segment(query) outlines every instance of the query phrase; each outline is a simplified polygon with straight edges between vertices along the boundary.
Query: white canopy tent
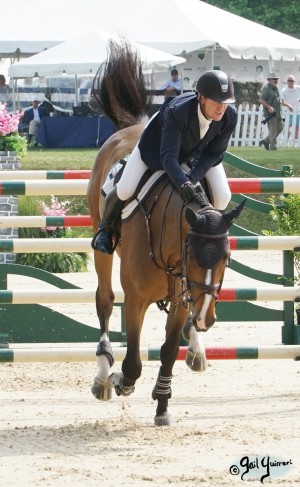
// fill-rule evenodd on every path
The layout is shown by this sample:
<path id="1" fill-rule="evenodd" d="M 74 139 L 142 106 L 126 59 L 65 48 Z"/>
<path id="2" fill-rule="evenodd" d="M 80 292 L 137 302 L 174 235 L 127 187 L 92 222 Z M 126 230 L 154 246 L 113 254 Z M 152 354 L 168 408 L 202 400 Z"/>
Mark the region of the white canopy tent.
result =
<path id="1" fill-rule="evenodd" d="M 88 32 L 74 39 L 64 42 L 31 57 L 11 65 L 9 69 L 9 74 L 13 79 L 40 76 L 49 76 L 67 74 L 75 76 L 75 84 L 76 106 L 78 103 L 77 74 L 95 74 L 100 66 L 107 58 L 108 51 L 107 50 L 109 38 L 121 43 L 123 39 L 113 34 L 97 30 L 99 31 Z M 126 39 L 140 54 L 146 72 L 166 71 L 173 66 L 179 66 L 186 62 L 185 58 L 177 56 L 134 42 L 126 37 Z"/>
<path id="2" fill-rule="evenodd" d="M 107 59 L 107 47 L 109 39 L 113 39 L 120 43 L 123 40 L 116 35 L 99 30 L 91 32 L 87 32 L 76 38 L 57 45 L 47 50 L 28 58 L 14 64 L 9 69 L 9 76 L 16 78 L 35 77 L 37 72 L 39 76 L 44 76 L 59 75 L 63 73 L 76 75 L 87 73 L 95 74 L 101 63 Z M 185 58 L 177 56 L 140 44 L 128 39 L 131 45 L 138 50 L 144 65 L 146 71 L 158 71 L 162 70 L 166 71 L 173 66 L 182 64 L 186 62 Z"/>
<path id="3" fill-rule="evenodd" d="M 52 0 L 50 4 L 45 0 L 14 0 L 13 8 L 7 1 L 1 7 L 1 18 L 5 19 L 1 26 L 0 41 L 0 54 L 2 43 L 9 40 L 14 41 L 21 54 L 23 50 L 22 42 L 32 40 L 63 41 L 73 38 L 84 29 L 92 31 L 99 28 L 127 35 L 138 42 L 175 54 L 188 53 L 210 46 L 211 48 L 222 47 L 232 58 L 267 60 L 286 60 L 291 61 L 300 60 L 300 40 L 237 16 L 198 0 L 153 0 L 149 2 L 145 0 L 78 0 L 75 4 L 73 0 Z"/>

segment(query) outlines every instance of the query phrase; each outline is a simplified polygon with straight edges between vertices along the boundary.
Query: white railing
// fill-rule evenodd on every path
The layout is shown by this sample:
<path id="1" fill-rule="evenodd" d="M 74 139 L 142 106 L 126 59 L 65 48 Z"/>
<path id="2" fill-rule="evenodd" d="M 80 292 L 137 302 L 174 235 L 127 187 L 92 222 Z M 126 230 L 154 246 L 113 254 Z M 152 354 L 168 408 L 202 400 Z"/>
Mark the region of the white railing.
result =
<path id="1" fill-rule="evenodd" d="M 247 104 L 244 108 L 241 104 L 238 109 L 238 120 L 236 128 L 231 138 L 230 145 L 233 146 L 259 146 L 259 141 L 268 134 L 267 124 L 262 124 L 263 116 L 263 110 L 261 105 L 258 106 L 254 105 L 250 108 Z M 300 147 L 299 135 L 295 140 L 295 133 L 297 114 L 299 117 L 299 111 L 293 113 L 293 121 L 289 138 L 289 120 L 290 112 L 287 110 L 283 110 L 283 116 L 285 120 L 283 132 L 278 136 L 277 141 L 278 146 L 287 147 Z"/>

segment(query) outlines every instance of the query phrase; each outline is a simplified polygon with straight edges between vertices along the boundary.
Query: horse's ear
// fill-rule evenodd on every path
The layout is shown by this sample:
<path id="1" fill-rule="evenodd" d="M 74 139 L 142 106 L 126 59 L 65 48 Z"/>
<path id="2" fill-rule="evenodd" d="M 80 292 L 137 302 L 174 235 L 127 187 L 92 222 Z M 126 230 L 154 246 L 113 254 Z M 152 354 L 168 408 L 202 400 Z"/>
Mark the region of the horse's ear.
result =
<path id="1" fill-rule="evenodd" d="M 191 227 L 194 227 L 200 224 L 201 223 L 202 217 L 193 210 L 192 208 L 188 207 L 187 206 L 185 213 L 185 217 L 187 221 Z"/>
<path id="2" fill-rule="evenodd" d="M 246 199 L 245 199 L 238 205 L 235 208 L 223 215 L 223 219 L 224 219 L 226 224 L 228 228 L 232 225 L 235 220 L 240 214 L 244 207 L 246 203 Z"/>

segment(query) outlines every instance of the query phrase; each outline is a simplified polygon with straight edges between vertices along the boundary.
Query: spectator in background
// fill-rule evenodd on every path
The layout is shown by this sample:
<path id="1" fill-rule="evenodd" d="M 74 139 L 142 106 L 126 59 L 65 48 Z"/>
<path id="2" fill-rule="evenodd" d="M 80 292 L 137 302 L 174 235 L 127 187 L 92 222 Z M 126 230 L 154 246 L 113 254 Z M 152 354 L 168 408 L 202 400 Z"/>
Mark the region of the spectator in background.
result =
<path id="1" fill-rule="evenodd" d="M 292 74 L 287 77 L 287 86 L 281 90 L 281 100 L 282 106 L 287 107 L 290 113 L 289 116 L 289 128 L 288 137 L 290 138 L 291 134 L 291 130 L 293 123 L 293 112 L 297 112 L 296 119 L 295 132 L 295 136 L 291 142 L 294 146 L 296 140 L 298 140 L 299 130 L 299 122 L 300 116 L 299 112 L 300 108 L 300 86 L 295 84 L 295 78 Z"/>
<path id="2" fill-rule="evenodd" d="M 32 108 L 26 109 L 21 116 L 22 118 L 22 124 L 29 124 L 28 133 L 28 143 L 34 141 L 34 145 L 37 145 L 36 138 L 37 131 L 40 124 L 44 116 L 48 116 L 48 111 L 46 108 L 39 106 L 39 99 L 34 98 L 32 102 Z"/>
<path id="3" fill-rule="evenodd" d="M 12 98 L 9 86 L 6 83 L 6 79 L 4 75 L 0 74 L 0 102 L 2 103 L 6 103 L 7 108 L 9 108 L 12 104 Z"/>
<path id="4" fill-rule="evenodd" d="M 171 79 L 169 80 L 161 86 L 161 90 L 165 90 L 165 97 L 174 96 L 178 95 L 181 93 L 182 89 L 182 83 L 178 76 L 178 70 L 176 69 L 172 69 L 171 72 Z"/>
<path id="5" fill-rule="evenodd" d="M 267 122 L 268 129 L 268 133 L 267 137 L 261 140 L 259 144 L 264 146 L 266 150 L 277 150 L 277 145 L 276 141 L 277 137 L 282 131 L 284 126 L 283 123 L 281 111 L 281 100 L 279 91 L 277 87 L 278 80 L 278 76 L 272 71 L 267 78 L 268 82 L 263 88 L 260 97 L 259 101 L 263 106 L 263 111 L 264 117 L 268 117 L 269 115 L 273 115 Z"/>

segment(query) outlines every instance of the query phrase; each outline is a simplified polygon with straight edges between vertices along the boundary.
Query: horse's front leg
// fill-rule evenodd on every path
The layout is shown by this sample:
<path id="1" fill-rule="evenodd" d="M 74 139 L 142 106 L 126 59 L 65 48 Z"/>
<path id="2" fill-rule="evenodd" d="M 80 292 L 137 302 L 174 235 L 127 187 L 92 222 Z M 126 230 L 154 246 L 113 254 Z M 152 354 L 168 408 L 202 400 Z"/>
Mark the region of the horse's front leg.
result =
<path id="1" fill-rule="evenodd" d="M 129 396 L 135 389 L 135 382 L 140 377 L 142 369 L 142 363 L 140 357 L 140 336 L 145 313 L 148 306 L 143 301 L 136 297 L 133 299 L 128 298 L 125 292 L 124 313 L 126 326 L 127 348 L 126 354 L 122 364 L 122 372 L 118 373 L 113 373 L 109 378 L 110 383 L 114 386 L 117 395 Z"/>
<path id="2" fill-rule="evenodd" d="M 100 326 L 100 340 L 97 347 L 96 356 L 98 370 L 91 390 L 93 394 L 97 399 L 106 401 L 111 399 L 112 391 L 112 385 L 108 379 L 110 374 L 110 369 L 114 362 L 112 346 L 109 340 L 109 319 L 113 310 L 114 294 L 111 285 L 111 279 L 113 256 L 96 251 L 95 252 L 95 267 L 98 277 L 98 285 L 96 293 L 96 308 Z"/>
<path id="3" fill-rule="evenodd" d="M 192 320 L 192 316 L 190 315 L 187 320 L 184 326 L 183 331 L 183 335 L 184 339 L 188 342 L 188 349 L 185 361 L 189 368 L 194 371 L 201 372 L 205 371 L 207 368 L 207 362 L 205 348 L 203 343 L 200 337 L 200 332 L 198 332 L 193 324 Z"/>
<path id="4" fill-rule="evenodd" d="M 173 367 L 178 355 L 180 341 L 182 328 L 187 316 L 187 312 L 182 303 L 178 303 L 175 314 L 169 314 L 167 319 L 166 330 L 166 339 L 161 348 L 160 357 L 161 361 L 161 365 L 156 383 L 152 393 L 152 398 L 158 401 L 154 422 L 156 426 L 169 426 L 173 424 L 173 420 L 168 410 L 168 402 L 172 395 L 171 384 Z"/>

